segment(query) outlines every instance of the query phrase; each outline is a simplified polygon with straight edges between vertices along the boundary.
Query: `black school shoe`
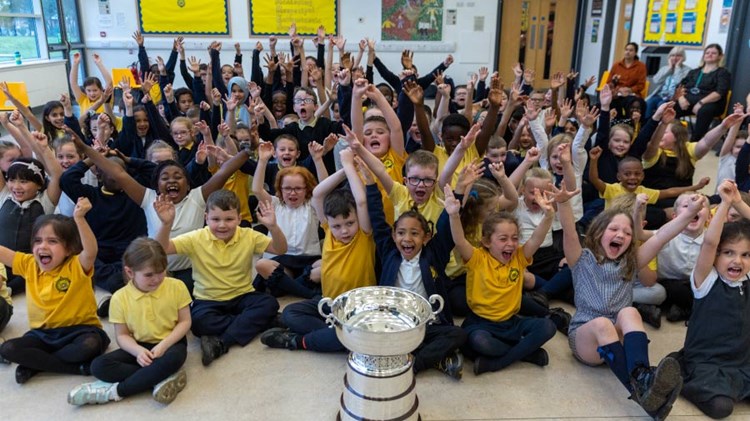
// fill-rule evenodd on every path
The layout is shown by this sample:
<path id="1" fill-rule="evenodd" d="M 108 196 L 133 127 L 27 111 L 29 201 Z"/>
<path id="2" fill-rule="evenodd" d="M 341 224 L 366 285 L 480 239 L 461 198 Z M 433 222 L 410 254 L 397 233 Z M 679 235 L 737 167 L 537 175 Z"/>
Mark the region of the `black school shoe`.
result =
<path id="1" fill-rule="evenodd" d="M 292 332 L 285 328 L 271 328 L 263 333 L 260 338 L 261 343 L 272 348 L 294 350 L 298 349 L 298 334 Z"/>
<path id="2" fill-rule="evenodd" d="M 40 371 L 20 365 L 18 365 L 15 372 L 15 380 L 17 384 L 23 384 L 36 375 L 40 373 Z"/>
<path id="3" fill-rule="evenodd" d="M 202 336 L 201 339 L 202 363 L 205 367 L 206 366 L 210 365 L 214 360 L 227 353 L 227 349 L 221 339 L 215 336 Z"/>
<path id="4" fill-rule="evenodd" d="M 549 309 L 549 318 L 555 325 L 558 331 L 566 336 L 568 335 L 569 326 L 572 318 L 571 314 L 567 312 L 560 307 Z"/>
<path id="5" fill-rule="evenodd" d="M 109 309 L 112 296 L 107 296 L 100 301 L 97 307 L 96 313 L 99 318 L 108 318 L 109 314 Z"/>
<path id="6" fill-rule="evenodd" d="M 659 306 L 639 303 L 634 303 L 633 305 L 639 313 L 643 321 L 648 324 L 657 329 L 659 329 L 661 325 L 661 318 L 662 312 Z"/>
<path id="7" fill-rule="evenodd" d="M 673 403 L 676 398 L 675 392 L 676 388 L 678 395 L 682 385 L 682 381 L 679 363 L 673 358 L 668 356 L 661 360 L 657 367 L 649 367 L 639 366 L 635 368 L 631 374 L 631 384 L 633 392 L 632 398 L 650 415 L 654 416 L 656 414 L 668 404 L 671 398 Z"/>
<path id="8" fill-rule="evenodd" d="M 462 354 L 458 351 L 454 351 L 454 352 L 445 357 L 439 362 L 434 367 L 448 376 L 456 380 L 461 380 L 463 372 L 463 358 Z"/>

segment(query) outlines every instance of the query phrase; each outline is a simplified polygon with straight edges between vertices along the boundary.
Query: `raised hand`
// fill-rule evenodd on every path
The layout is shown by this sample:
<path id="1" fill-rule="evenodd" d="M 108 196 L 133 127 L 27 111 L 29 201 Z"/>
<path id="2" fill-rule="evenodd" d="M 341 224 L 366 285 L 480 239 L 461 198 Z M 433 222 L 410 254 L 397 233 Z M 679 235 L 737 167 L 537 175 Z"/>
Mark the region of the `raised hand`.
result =
<path id="1" fill-rule="evenodd" d="M 78 199 L 74 208 L 73 215 L 74 218 L 82 218 L 92 209 L 92 205 L 89 199 L 84 196 L 78 197 Z"/>
<path id="2" fill-rule="evenodd" d="M 452 216 L 459 215 L 461 207 L 461 203 L 455 196 L 451 187 L 449 183 L 444 186 L 444 206 L 447 213 Z"/>
<path id="3" fill-rule="evenodd" d="M 550 88 L 554 90 L 560 88 L 565 82 L 565 75 L 561 72 L 556 72 L 550 79 Z"/>
<path id="4" fill-rule="evenodd" d="M 516 78 L 520 78 L 523 76 L 524 72 L 523 67 L 522 69 L 521 63 L 515 63 L 512 68 L 514 74 Z"/>
<path id="5" fill-rule="evenodd" d="M 259 202 L 257 210 L 257 218 L 259 222 L 268 228 L 273 228 L 276 224 L 276 218 L 275 211 L 273 205 L 271 201 L 263 201 Z"/>
<path id="6" fill-rule="evenodd" d="M 144 44 L 144 38 L 139 30 L 137 30 L 133 33 L 132 37 L 136 42 L 139 47 L 143 46 Z"/>
<path id="7" fill-rule="evenodd" d="M 489 70 L 487 67 L 483 66 L 478 69 L 478 81 L 485 81 L 486 79 L 489 75 Z"/>
<path id="8" fill-rule="evenodd" d="M 507 177 L 507 175 L 504 168 L 504 163 L 502 161 L 498 162 L 490 163 L 489 168 L 490 171 L 494 178 L 499 180 L 505 177 Z"/>
<path id="9" fill-rule="evenodd" d="M 527 68 L 524 71 L 523 75 L 524 83 L 527 85 L 533 85 L 533 83 L 535 79 L 535 72 L 533 69 Z"/>
<path id="10" fill-rule="evenodd" d="M 722 201 L 725 201 L 731 204 L 735 204 L 742 201 L 739 191 L 737 187 L 736 183 L 729 179 L 725 179 L 719 186 L 718 191 Z"/>
<path id="11" fill-rule="evenodd" d="M 572 191 L 568 191 L 566 187 L 564 181 L 559 189 L 555 187 L 551 182 L 550 185 L 550 189 L 552 190 L 544 194 L 551 195 L 555 202 L 560 203 L 566 202 L 577 195 L 582 191 L 578 188 Z"/>
<path id="12" fill-rule="evenodd" d="M 601 108 L 605 109 L 609 109 L 613 97 L 612 92 L 609 84 L 605 84 L 601 91 L 599 93 L 599 97 Z"/>
<path id="13" fill-rule="evenodd" d="M 572 115 L 574 107 L 573 101 L 571 99 L 567 98 L 566 98 L 560 107 L 560 119 L 561 121 L 566 120 Z"/>
<path id="14" fill-rule="evenodd" d="M 141 85 L 141 89 L 143 93 L 149 93 L 152 87 L 156 84 L 158 80 L 156 75 L 149 72 L 145 72 L 143 78 Z"/>
<path id="15" fill-rule="evenodd" d="M 258 147 L 258 157 L 259 161 L 269 161 L 273 157 L 274 153 L 274 148 L 273 143 L 269 142 L 261 141 Z"/>
<path id="16" fill-rule="evenodd" d="M 413 51 L 411 51 L 407 49 L 406 49 L 402 51 L 401 60 L 402 68 L 405 69 L 412 69 L 413 67 Z"/>
<path id="17" fill-rule="evenodd" d="M 525 157 L 524 159 L 529 161 L 531 164 L 538 162 L 541 156 L 541 154 L 538 148 L 536 147 L 532 147 L 526 151 Z"/>
<path id="18" fill-rule="evenodd" d="M 526 106 L 524 107 L 525 111 L 525 116 L 528 121 L 532 121 L 537 119 L 538 115 L 539 115 L 540 109 L 537 108 L 535 102 L 530 99 L 526 102 Z"/>
<path id="19" fill-rule="evenodd" d="M 174 220 L 175 216 L 175 207 L 171 200 L 170 201 L 166 194 L 159 194 L 154 202 L 153 206 L 156 213 L 160 220 L 163 224 L 167 224 L 171 226 Z"/>
<path id="20" fill-rule="evenodd" d="M 598 161 L 599 157 L 600 157 L 603 151 L 601 147 L 597 146 L 594 146 L 589 152 L 589 156 L 591 161 Z"/>
<path id="21" fill-rule="evenodd" d="M 462 137 L 459 144 L 462 148 L 467 149 L 475 142 L 476 138 L 479 133 L 481 129 L 481 125 L 478 123 L 474 123 L 476 124 L 472 125 L 469 131 L 466 135 Z"/>
<path id="22" fill-rule="evenodd" d="M 597 120 L 599 115 L 599 110 L 595 105 L 590 108 L 586 108 L 586 112 L 580 120 L 581 124 L 587 127 L 592 127 Z"/>
<path id="23" fill-rule="evenodd" d="M 308 144 L 308 150 L 311 156 L 314 161 L 318 161 L 322 159 L 326 151 L 324 146 L 314 141 L 313 141 Z"/>

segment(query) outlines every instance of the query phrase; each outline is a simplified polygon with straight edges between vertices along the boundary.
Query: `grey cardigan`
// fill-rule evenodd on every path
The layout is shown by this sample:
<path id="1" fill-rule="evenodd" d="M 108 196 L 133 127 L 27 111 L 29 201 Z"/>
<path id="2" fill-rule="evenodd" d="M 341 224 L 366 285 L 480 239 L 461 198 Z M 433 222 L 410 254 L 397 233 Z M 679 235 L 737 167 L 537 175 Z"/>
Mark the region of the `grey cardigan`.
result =
<path id="1" fill-rule="evenodd" d="M 658 94 L 662 89 L 668 77 L 671 75 L 678 83 L 687 75 L 691 68 L 683 64 L 680 67 L 676 67 L 673 74 L 669 65 L 663 67 L 652 77 L 651 84 L 650 93 L 647 98 L 648 99 Z"/>

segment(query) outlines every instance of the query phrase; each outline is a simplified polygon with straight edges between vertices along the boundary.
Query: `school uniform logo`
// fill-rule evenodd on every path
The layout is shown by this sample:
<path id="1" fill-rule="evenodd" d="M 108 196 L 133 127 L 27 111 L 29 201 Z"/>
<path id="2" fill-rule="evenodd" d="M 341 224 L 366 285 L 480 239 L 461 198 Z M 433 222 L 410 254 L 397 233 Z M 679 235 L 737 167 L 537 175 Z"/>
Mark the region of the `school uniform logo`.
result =
<path id="1" fill-rule="evenodd" d="M 55 282 L 55 288 L 60 292 L 66 292 L 69 288 L 71 282 L 70 279 L 61 277 Z"/>
<path id="2" fill-rule="evenodd" d="M 518 279 L 520 275 L 519 269 L 513 268 L 510 271 L 509 276 L 509 280 L 512 282 L 516 282 Z"/>
<path id="3" fill-rule="evenodd" d="M 387 159 L 383 161 L 383 163 L 386 169 L 390 169 L 394 167 L 394 164 L 392 160 L 391 159 Z"/>

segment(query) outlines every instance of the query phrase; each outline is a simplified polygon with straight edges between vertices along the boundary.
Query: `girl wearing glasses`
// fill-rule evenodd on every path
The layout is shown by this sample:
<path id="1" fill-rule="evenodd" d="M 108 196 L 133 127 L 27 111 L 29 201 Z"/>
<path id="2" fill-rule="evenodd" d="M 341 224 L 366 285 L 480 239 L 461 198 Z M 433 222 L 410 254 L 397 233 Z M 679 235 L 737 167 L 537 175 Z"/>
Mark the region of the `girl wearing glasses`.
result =
<path id="1" fill-rule="evenodd" d="M 275 296 L 289 294 L 309 299 L 321 293 L 320 282 L 320 265 L 321 251 L 318 233 L 318 218 L 311 201 L 313 190 L 317 184 L 315 177 L 306 167 L 293 165 L 281 168 L 274 179 L 275 195 L 271 195 L 264 187 L 268 163 L 274 155 L 274 146 L 269 142 L 262 142 L 258 148 L 258 161 L 252 184 L 253 193 L 261 203 L 272 202 L 275 211 L 277 223 L 287 239 L 287 253 L 283 255 L 274 255 L 266 252 L 256 265 L 257 276 L 254 281 L 255 290 L 267 291 Z M 308 148 L 317 172 L 318 179 L 324 180 L 328 175 L 323 159 L 325 148 L 316 142 L 310 142 Z"/>

